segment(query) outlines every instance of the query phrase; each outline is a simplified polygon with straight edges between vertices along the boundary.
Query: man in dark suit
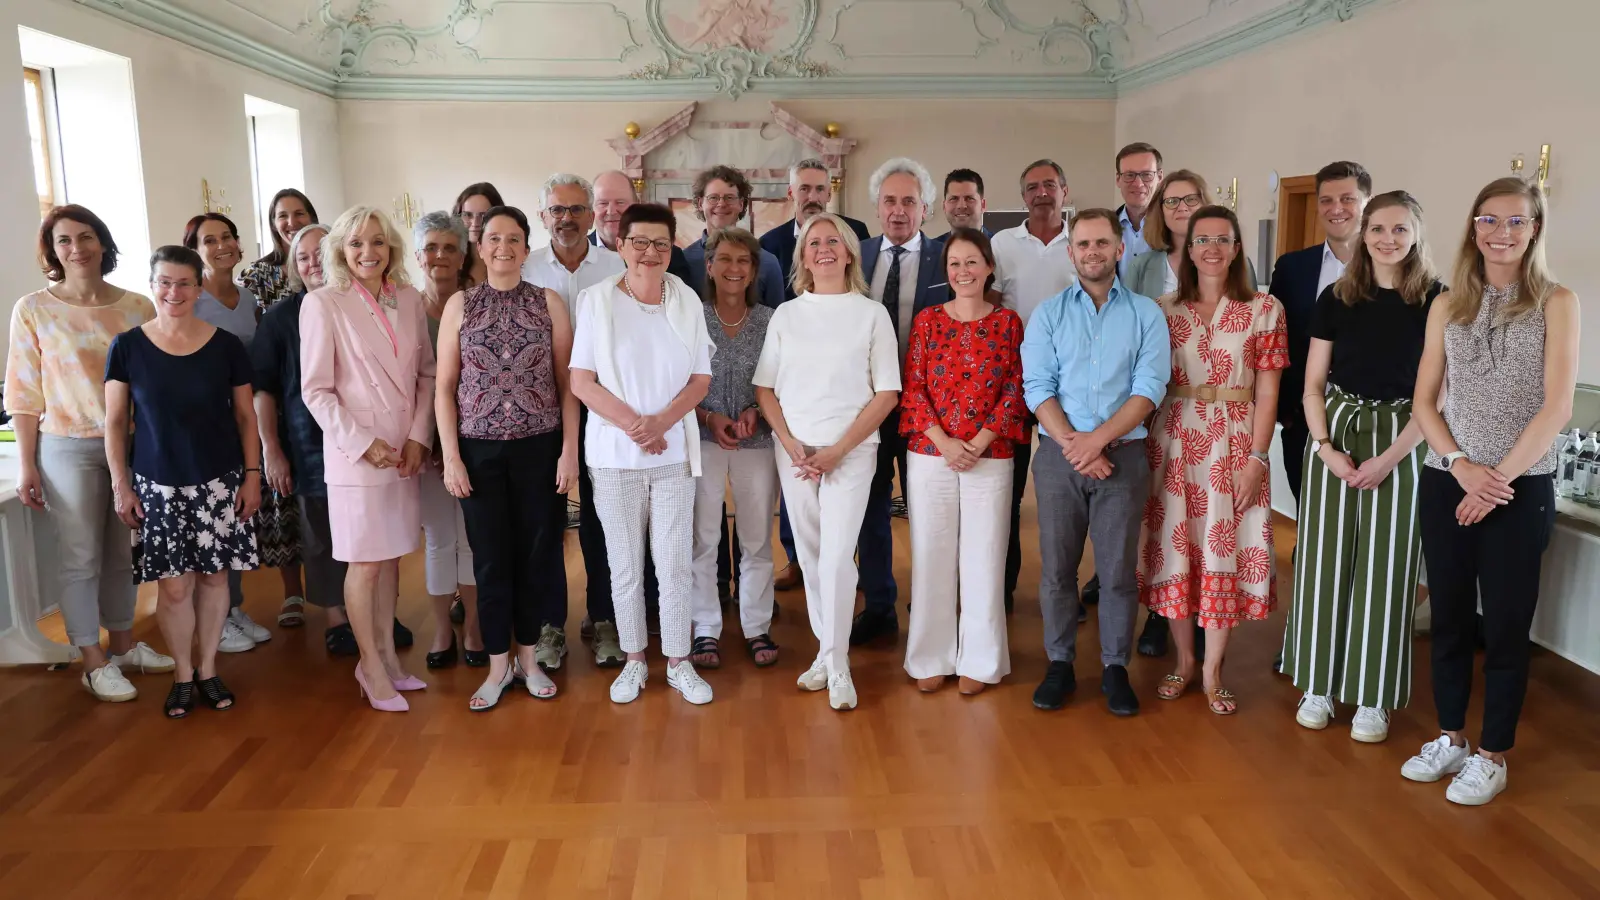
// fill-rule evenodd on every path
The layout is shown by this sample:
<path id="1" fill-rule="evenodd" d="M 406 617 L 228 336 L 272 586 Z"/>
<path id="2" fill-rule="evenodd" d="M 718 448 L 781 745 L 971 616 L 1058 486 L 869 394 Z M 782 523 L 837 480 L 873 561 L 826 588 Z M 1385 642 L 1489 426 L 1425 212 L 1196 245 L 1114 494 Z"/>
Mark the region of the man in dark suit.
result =
<path id="1" fill-rule="evenodd" d="M 593 183 L 595 202 L 595 228 L 589 235 L 590 244 L 603 246 L 614 252 L 618 251 L 618 230 L 623 212 L 630 206 L 639 201 L 632 181 L 624 172 L 611 170 L 597 176 Z M 684 250 L 674 245 L 667 272 L 689 283 L 691 278 L 690 268 Z M 575 298 L 565 298 L 570 305 Z"/>
<path id="2" fill-rule="evenodd" d="M 947 223 L 952 230 L 958 227 L 978 229 L 987 237 L 993 238 L 993 231 L 982 223 L 986 207 L 984 181 L 980 174 L 969 168 L 958 168 L 947 174 L 944 183 L 943 210 Z M 948 231 L 937 239 L 940 243 L 946 243 L 951 235 Z"/>
<path id="3" fill-rule="evenodd" d="M 899 342 L 900 357 L 904 359 L 914 316 L 927 307 L 945 302 L 950 295 L 942 263 L 943 244 L 920 233 L 935 185 L 924 166 L 904 157 L 886 161 L 872 176 L 869 183 L 884 234 L 862 243 L 862 269 L 873 298 L 885 305 Z M 877 465 L 858 542 L 860 584 L 865 596 L 865 607 L 852 625 L 851 646 L 898 635 L 897 588 L 893 575 L 893 545 L 890 508 L 896 466 L 904 487 L 906 443 L 899 433 L 898 409 L 888 416 L 881 427 Z"/>
<path id="4" fill-rule="evenodd" d="M 785 300 L 795 297 L 791 281 L 793 258 L 800 228 L 816 213 L 826 211 L 832 195 L 831 175 L 825 164 L 820 159 L 806 158 L 791 168 L 788 194 L 796 217 L 771 229 L 759 238 L 762 248 L 776 257 L 781 267 Z M 850 217 L 840 215 L 861 242 L 868 240 L 869 233 L 866 224 Z M 791 545 L 785 542 L 786 549 Z"/>

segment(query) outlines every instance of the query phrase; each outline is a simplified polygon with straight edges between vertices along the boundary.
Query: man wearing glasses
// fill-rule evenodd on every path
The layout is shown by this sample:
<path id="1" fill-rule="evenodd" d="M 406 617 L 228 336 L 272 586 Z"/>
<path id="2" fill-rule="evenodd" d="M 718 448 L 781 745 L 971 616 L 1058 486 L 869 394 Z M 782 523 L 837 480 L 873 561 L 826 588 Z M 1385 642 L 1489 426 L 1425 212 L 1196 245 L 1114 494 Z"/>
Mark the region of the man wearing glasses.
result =
<path id="1" fill-rule="evenodd" d="M 1151 249 L 1143 234 L 1145 218 L 1150 209 L 1150 202 L 1157 186 L 1163 178 L 1163 158 L 1158 149 L 1149 143 L 1135 142 L 1127 145 L 1118 152 L 1115 161 L 1117 186 L 1125 203 L 1116 211 L 1123 230 L 1122 237 L 1124 252 L 1119 265 L 1119 275 L 1126 280 L 1129 265 L 1135 257 Z"/>
<path id="2" fill-rule="evenodd" d="M 697 214 L 707 225 L 707 235 L 712 230 L 739 226 L 749 209 L 753 189 L 743 173 L 727 165 L 717 165 L 701 173 L 693 184 L 693 200 Z M 783 285 L 782 265 L 774 254 L 763 249 L 757 277 L 760 300 L 763 305 L 776 309 L 786 298 Z M 699 295 L 705 287 L 706 269 L 705 252 L 706 234 L 684 250 L 690 270 L 689 286 Z"/>

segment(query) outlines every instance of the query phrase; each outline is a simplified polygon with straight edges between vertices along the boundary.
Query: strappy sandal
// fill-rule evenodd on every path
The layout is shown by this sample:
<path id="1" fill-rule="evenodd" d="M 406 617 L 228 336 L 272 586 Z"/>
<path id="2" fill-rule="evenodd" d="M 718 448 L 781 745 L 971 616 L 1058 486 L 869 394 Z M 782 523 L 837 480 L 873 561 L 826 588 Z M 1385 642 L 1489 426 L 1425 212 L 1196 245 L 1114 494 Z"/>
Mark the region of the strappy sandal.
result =
<path id="1" fill-rule="evenodd" d="M 694 638 L 689 659 L 697 669 L 719 669 L 721 664 L 719 643 L 717 639 L 707 636 Z"/>
<path id="2" fill-rule="evenodd" d="M 535 665 L 532 671 L 532 676 L 523 670 L 519 660 L 513 659 L 511 666 L 513 680 L 521 680 L 531 697 L 542 700 L 554 698 L 558 692 L 557 686 L 539 666 Z"/>
<path id="3" fill-rule="evenodd" d="M 1165 700 L 1175 700 L 1180 698 L 1187 690 L 1189 680 L 1175 673 L 1164 676 L 1156 691 L 1158 698 Z"/>
<path id="4" fill-rule="evenodd" d="M 183 719 L 195 708 L 195 684 L 193 680 L 186 682 L 174 682 L 167 696 L 164 706 L 164 715 L 170 719 Z"/>
<path id="5" fill-rule="evenodd" d="M 286 598 L 277 617 L 277 623 L 279 627 L 288 628 L 303 626 L 305 621 L 304 608 L 305 602 L 303 598 L 296 596 Z"/>
<path id="6" fill-rule="evenodd" d="M 1212 689 L 1203 689 L 1208 701 L 1208 708 L 1215 714 L 1223 716 L 1234 715 L 1238 710 L 1236 696 L 1229 690 L 1223 687 Z M 1232 704 L 1231 708 L 1218 708 L 1219 703 Z"/>
<path id="7" fill-rule="evenodd" d="M 745 640 L 747 650 L 752 660 L 757 667 L 769 667 L 775 665 L 778 661 L 778 645 L 770 638 L 769 634 L 764 633 Z M 764 663 L 759 654 L 771 651 L 771 655 Z"/>
<path id="8" fill-rule="evenodd" d="M 234 706 L 236 698 L 232 692 L 228 689 L 218 675 L 198 681 L 197 685 L 201 699 L 207 706 L 213 710 L 221 711 L 230 709 Z"/>

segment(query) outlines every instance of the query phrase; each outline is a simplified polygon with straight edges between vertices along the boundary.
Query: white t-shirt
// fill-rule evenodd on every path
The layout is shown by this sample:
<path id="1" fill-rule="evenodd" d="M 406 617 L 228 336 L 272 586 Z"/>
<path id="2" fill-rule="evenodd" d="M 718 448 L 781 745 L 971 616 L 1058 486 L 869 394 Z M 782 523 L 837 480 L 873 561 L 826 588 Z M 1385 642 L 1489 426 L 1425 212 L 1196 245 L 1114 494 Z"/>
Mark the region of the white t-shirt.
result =
<path id="1" fill-rule="evenodd" d="M 1065 227 L 1048 245 L 1030 233 L 1025 222 L 1017 226 L 997 232 L 991 243 L 996 262 L 995 286 L 1004 296 L 1006 306 L 1015 310 L 1026 324 L 1032 312 L 1045 302 L 1070 287 L 1076 280 L 1075 267 L 1071 260 L 1069 233 Z"/>
<path id="2" fill-rule="evenodd" d="M 803 444 L 824 448 L 838 442 L 877 392 L 901 390 L 900 362 L 897 339 L 884 305 L 860 294 L 819 295 L 806 292 L 780 306 L 772 315 L 752 382 L 775 391 L 791 434 Z M 862 443 L 875 444 L 879 439 L 876 430 Z"/>
<path id="3" fill-rule="evenodd" d="M 628 296 L 620 294 L 613 305 L 612 332 L 615 345 L 613 352 L 624 401 L 643 416 L 658 413 L 666 409 L 694 375 L 711 375 L 710 358 L 712 344 L 708 341 L 692 353 L 679 337 L 659 305 L 654 314 Z M 585 434 L 585 452 L 588 465 L 595 468 L 646 469 L 688 461 L 683 422 L 675 423 L 665 434 L 667 449 L 662 455 L 646 454 L 623 430 L 593 412 L 588 416 Z M 594 317 L 602 304 L 585 303 L 578 314 L 570 366 L 575 369 L 597 370 Z"/>

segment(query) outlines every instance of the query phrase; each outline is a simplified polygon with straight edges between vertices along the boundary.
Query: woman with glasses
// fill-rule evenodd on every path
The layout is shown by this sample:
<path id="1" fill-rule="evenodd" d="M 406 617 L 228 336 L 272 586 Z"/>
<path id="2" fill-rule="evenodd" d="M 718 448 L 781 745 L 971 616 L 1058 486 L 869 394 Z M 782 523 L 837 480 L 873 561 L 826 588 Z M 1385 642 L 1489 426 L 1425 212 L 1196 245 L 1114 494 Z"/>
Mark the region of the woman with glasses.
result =
<path id="1" fill-rule="evenodd" d="M 830 706 L 837 710 L 854 709 L 858 702 L 847 655 L 858 580 L 855 549 L 877 463 L 880 425 L 897 404 L 901 381 L 898 341 L 884 305 L 871 299 L 862 273 L 859 241 L 839 216 L 818 212 L 803 225 L 796 244 L 793 283 L 798 296 L 780 306 L 772 318 L 753 380 L 760 409 L 778 440 L 775 456 L 808 598 L 810 622 L 819 644 L 817 657 L 796 682 L 802 690 L 828 692 Z"/>
<path id="2" fill-rule="evenodd" d="M 1288 361 L 1283 309 L 1272 296 L 1257 292 L 1246 276 L 1239 223 L 1232 210 L 1214 205 L 1199 208 L 1187 222 L 1188 239 L 1176 291 L 1159 299 L 1168 321 L 1172 347 L 1172 373 L 1166 397 L 1153 418 L 1146 447 L 1153 477 L 1140 538 L 1142 600 L 1152 613 L 1178 620 L 1196 619 L 1207 632 L 1202 686 L 1212 713 L 1232 716 L 1237 710 L 1236 696 L 1221 683 L 1222 668 L 1230 630 L 1244 620 L 1264 620 L 1277 603 L 1268 452 L 1274 435 L 1278 381 Z M 1179 627 L 1171 630 L 1178 652 L 1177 671 L 1164 677 L 1157 696 L 1170 701 L 1181 696 L 1195 676 L 1195 628 Z"/>
<path id="3" fill-rule="evenodd" d="M 672 211 L 658 204 L 635 204 L 622 214 L 619 245 L 627 270 L 581 292 L 571 362 L 573 391 L 590 410 L 585 442 L 598 516 L 604 529 L 618 631 L 627 662 L 609 690 L 613 703 L 633 702 L 647 682 L 645 605 L 643 589 L 644 549 L 648 539 L 659 585 L 659 626 L 662 653 L 667 657 L 667 683 L 693 705 L 711 702 L 712 692 L 690 661 L 693 529 L 696 479 L 701 473 L 701 446 L 694 411 L 711 387 L 711 344 L 701 300 L 680 280 L 666 273 L 675 237 L 676 217 Z"/>
<path id="4" fill-rule="evenodd" d="M 55 593 L 68 640 L 80 653 L 83 686 L 100 701 L 117 702 L 135 699 L 137 691 L 124 672 L 172 672 L 175 661 L 132 639 L 136 594 L 127 529 L 115 514 L 111 475 L 104 444 L 106 414 L 104 380 L 106 356 L 115 337 L 156 317 L 150 299 L 105 281 L 118 263 L 118 248 L 103 220 L 81 205 L 53 207 L 39 228 L 35 254 L 48 286 L 19 299 L 12 309 L 4 383 L 4 407 L 15 431 L 19 468 L 16 492 L 22 504 L 44 519 L 56 537 Z M 102 626 L 109 634 L 109 651 L 100 644 Z"/>
<path id="5" fill-rule="evenodd" d="M 187 718 L 198 698 L 213 710 L 232 709 L 236 699 L 215 671 L 218 643 L 229 607 L 227 573 L 254 568 L 259 564 L 251 520 L 261 499 L 260 447 L 253 402 L 253 368 L 244 342 L 233 334 L 199 318 L 194 312 L 202 291 L 202 258 L 191 249 L 164 245 L 151 256 L 150 282 L 157 301 L 157 318 L 118 336 L 111 344 L 104 375 L 107 416 L 104 449 L 111 472 L 117 514 L 136 534 L 133 553 L 135 581 L 157 583 L 157 620 L 175 660 L 174 681 L 163 710 L 170 719 Z M 130 424 L 137 434 L 130 456 Z"/>
<path id="6" fill-rule="evenodd" d="M 1191 170 L 1181 169 L 1168 174 L 1156 189 L 1151 201 L 1151 215 L 1145 230 L 1145 237 L 1152 249 L 1137 256 L 1129 263 L 1124 278 L 1124 286 L 1142 295 L 1157 298 L 1177 290 L 1177 274 L 1185 257 L 1188 226 L 1195 211 L 1205 204 L 1209 189 L 1204 178 Z"/>
<path id="7" fill-rule="evenodd" d="M 487 276 L 486 264 L 474 252 L 480 240 L 487 213 L 490 209 L 505 206 L 500 192 L 489 182 L 478 182 L 463 188 L 452 208 L 451 215 L 462 220 L 467 230 L 468 238 L 467 257 L 463 264 L 462 277 L 462 289 L 471 288 L 483 282 Z"/>
<path id="8" fill-rule="evenodd" d="M 1454 773 L 1445 797 L 1458 804 L 1482 806 L 1507 787 L 1506 753 L 1512 748 L 1527 686 L 1530 629 L 1538 596 L 1542 556 L 1555 525 L 1555 437 L 1571 417 L 1581 330 L 1578 296 L 1552 279 L 1545 262 L 1546 202 L 1542 189 L 1516 177 L 1493 181 L 1478 194 L 1459 249 L 1452 289 L 1438 297 L 1429 316 L 1413 411 L 1430 448 L 1418 487 L 1418 510 L 1432 605 L 1432 674 L 1441 734 L 1402 766 L 1403 777 L 1429 783 Z M 1484 629 L 1484 716 L 1478 752 L 1474 755 L 1464 734 L 1478 629 L 1475 616 L 1481 602 Z M 1436 406 L 1441 389 L 1446 392 L 1442 411 Z"/>

